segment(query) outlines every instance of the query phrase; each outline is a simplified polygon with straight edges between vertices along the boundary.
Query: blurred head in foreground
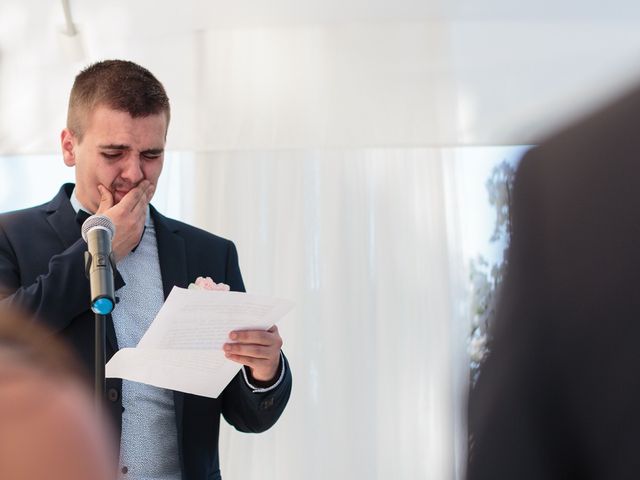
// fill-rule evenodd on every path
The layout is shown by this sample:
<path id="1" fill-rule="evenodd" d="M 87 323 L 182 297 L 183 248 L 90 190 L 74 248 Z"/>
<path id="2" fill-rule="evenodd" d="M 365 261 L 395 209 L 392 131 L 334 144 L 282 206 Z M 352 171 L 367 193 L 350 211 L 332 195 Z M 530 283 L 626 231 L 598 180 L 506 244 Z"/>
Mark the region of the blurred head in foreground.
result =
<path id="1" fill-rule="evenodd" d="M 58 340 L 32 321 L 15 312 L 0 306 L 0 478 L 16 480 L 46 479 L 51 480 L 106 480 L 115 478 L 115 457 L 107 429 L 96 413 L 82 372 L 78 370 L 70 352 Z"/>

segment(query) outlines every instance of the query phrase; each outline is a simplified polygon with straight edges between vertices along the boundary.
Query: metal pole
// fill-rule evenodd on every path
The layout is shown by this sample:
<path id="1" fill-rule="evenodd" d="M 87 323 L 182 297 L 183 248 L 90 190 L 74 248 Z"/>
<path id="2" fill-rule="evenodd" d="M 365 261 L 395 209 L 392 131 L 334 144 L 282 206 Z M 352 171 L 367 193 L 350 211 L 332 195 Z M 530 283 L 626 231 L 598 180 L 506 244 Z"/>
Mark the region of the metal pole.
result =
<path id="1" fill-rule="evenodd" d="M 95 336 L 94 340 L 95 344 L 94 362 L 95 364 L 95 378 L 94 382 L 95 398 L 95 407 L 99 412 L 103 407 L 106 392 L 105 371 L 106 355 L 105 357 L 106 345 L 106 317 L 107 316 L 95 313 Z"/>
<path id="2" fill-rule="evenodd" d="M 69 2 L 69 0 L 62 0 L 62 5 L 64 13 L 66 29 L 65 33 L 69 36 L 74 36 L 78 33 L 72 18 L 71 9 Z"/>

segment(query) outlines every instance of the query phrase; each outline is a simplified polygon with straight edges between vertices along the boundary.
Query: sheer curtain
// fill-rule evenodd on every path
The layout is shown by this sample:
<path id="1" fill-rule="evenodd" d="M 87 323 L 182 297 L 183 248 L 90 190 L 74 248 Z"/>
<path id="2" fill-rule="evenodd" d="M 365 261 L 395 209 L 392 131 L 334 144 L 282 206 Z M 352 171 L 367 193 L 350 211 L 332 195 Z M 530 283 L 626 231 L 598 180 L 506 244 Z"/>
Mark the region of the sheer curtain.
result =
<path id="1" fill-rule="evenodd" d="M 295 378 L 291 402 L 277 426 L 261 436 L 243 435 L 223 427 L 220 446 L 223 477 L 231 479 L 456 479 L 464 446 L 463 399 L 466 374 L 464 296 L 455 212 L 455 186 L 447 149 L 413 147 L 452 141 L 455 137 L 455 96 L 449 66 L 447 25 L 437 23 L 385 23 L 202 31 L 194 40 L 193 60 L 198 65 L 193 88 L 197 101 L 193 114 L 195 144 L 194 223 L 236 241 L 248 290 L 290 298 L 298 305 L 280 327 Z"/>
<path id="2" fill-rule="evenodd" d="M 175 152 L 168 154 L 154 204 L 160 211 L 236 241 L 247 290 L 294 299 L 297 306 L 279 325 L 294 375 L 294 387 L 289 407 L 273 429 L 261 435 L 244 435 L 223 424 L 220 449 L 224 477 L 261 480 L 336 479 L 456 479 L 464 452 L 463 410 L 466 370 L 463 268 L 459 251 L 455 162 L 450 151 L 439 149 L 344 149 L 340 150 L 287 150 L 203 153 Z M 65 167 L 58 155 L 35 157 L 0 158 L 0 171 L 6 195 L 0 196 L 0 211 L 20 208 L 49 200 L 63 181 L 73 181 L 73 170 Z"/>
<path id="3" fill-rule="evenodd" d="M 279 325 L 295 378 L 291 402 L 276 427 L 262 435 L 243 435 L 225 426 L 221 436 L 221 461 L 224 478 L 263 479 L 380 479 L 455 478 L 456 458 L 464 439 L 453 431 L 460 427 L 461 393 L 455 380 L 464 352 L 464 339 L 458 333 L 459 277 L 453 272 L 455 243 L 451 241 L 452 217 L 447 218 L 450 179 L 441 149 L 345 149 L 199 153 L 196 157 L 196 224 L 236 241 L 247 290 L 294 299 L 298 307 Z"/>

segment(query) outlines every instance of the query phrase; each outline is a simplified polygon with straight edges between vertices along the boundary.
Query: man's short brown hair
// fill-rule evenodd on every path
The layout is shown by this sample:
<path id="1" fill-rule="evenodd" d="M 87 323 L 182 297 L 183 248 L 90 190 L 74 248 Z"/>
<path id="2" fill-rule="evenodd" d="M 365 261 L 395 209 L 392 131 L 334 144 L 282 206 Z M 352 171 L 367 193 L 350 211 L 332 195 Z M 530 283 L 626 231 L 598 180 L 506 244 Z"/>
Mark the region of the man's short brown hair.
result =
<path id="1" fill-rule="evenodd" d="M 166 113 L 168 127 L 170 115 L 170 109 L 169 100 L 162 84 L 151 72 L 134 62 L 121 60 L 105 60 L 91 65 L 80 72 L 76 77 L 70 94 L 67 121 L 67 128 L 82 140 L 87 114 L 93 109 L 101 105 L 116 110 L 129 113 L 133 118 L 144 117 L 161 113 Z"/>

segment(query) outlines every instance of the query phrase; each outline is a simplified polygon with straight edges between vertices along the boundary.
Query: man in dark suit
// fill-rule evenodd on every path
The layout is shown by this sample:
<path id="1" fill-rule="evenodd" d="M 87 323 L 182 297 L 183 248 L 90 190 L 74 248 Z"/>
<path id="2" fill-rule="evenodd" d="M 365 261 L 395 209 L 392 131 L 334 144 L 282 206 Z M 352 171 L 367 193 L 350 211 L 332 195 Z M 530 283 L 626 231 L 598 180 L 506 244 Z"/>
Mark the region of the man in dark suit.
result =
<path id="1" fill-rule="evenodd" d="M 526 155 L 517 170 L 512 207 L 513 231 L 508 257 L 509 267 L 499 304 L 491 350 L 470 399 L 469 426 L 471 437 L 467 478 L 471 480 L 584 479 L 631 479 L 640 476 L 640 458 L 637 447 L 640 436 L 640 297 L 637 292 L 640 284 L 640 137 L 637 130 L 640 117 L 640 88 L 540 144 Z"/>
<path id="2" fill-rule="evenodd" d="M 80 237 L 80 217 L 90 212 L 108 215 L 117 227 L 112 247 L 117 264 L 116 292 L 119 302 L 107 324 L 107 360 L 120 348 L 136 346 L 173 286 L 185 287 L 201 275 L 229 285 L 231 290 L 244 291 L 235 245 L 231 242 L 194 227 L 165 217 L 149 205 L 162 169 L 165 141 L 170 115 L 169 102 L 162 84 L 147 70 L 131 62 L 115 60 L 93 64 L 77 76 L 70 96 L 67 124 L 60 137 L 65 165 L 76 167 L 76 185 L 64 185 L 52 201 L 40 206 L 0 216 L 0 295 L 5 303 L 16 304 L 37 316 L 72 344 L 89 370 L 93 369 L 93 316 L 88 308 L 89 288 L 84 272 L 83 256 L 86 246 Z M 218 440 L 220 413 L 238 430 L 257 433 L 273 426 L 285 407 L 291 391 L 291 373 L 281 349 L 282 342 L 276 326 L 267 331 L 232 332 L 224 353 L 231 360 L 241 363 L 244 367 L 216 400 L 109 378 L 107 396 L 116 427 L 121 432 L 120 459 L 122 472 L 132 478 L 195 479 L 219 479 Z"/>

